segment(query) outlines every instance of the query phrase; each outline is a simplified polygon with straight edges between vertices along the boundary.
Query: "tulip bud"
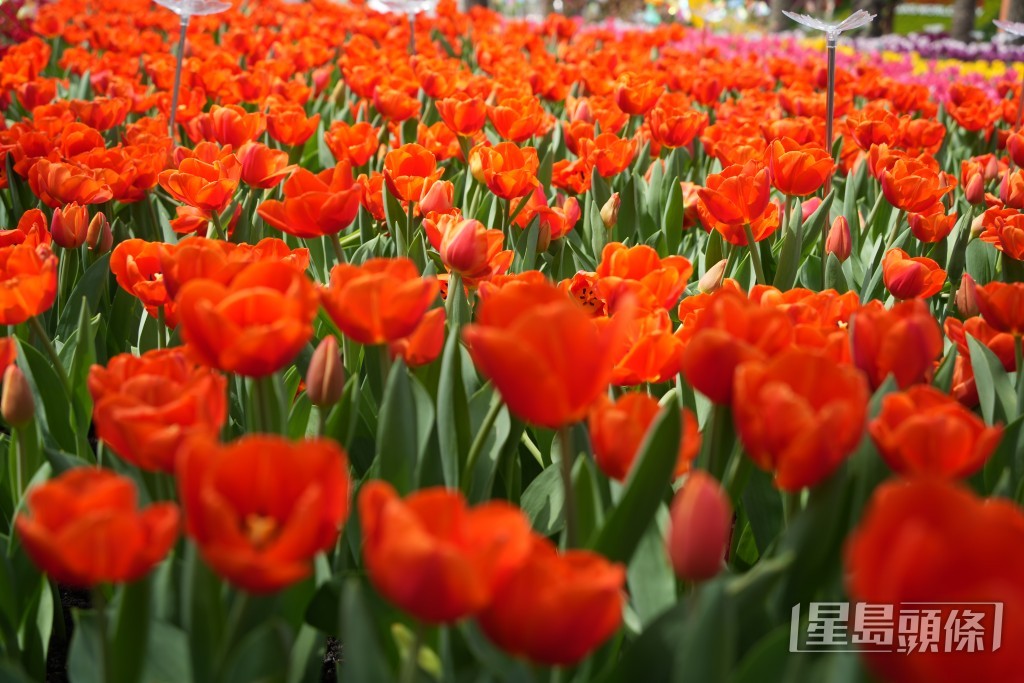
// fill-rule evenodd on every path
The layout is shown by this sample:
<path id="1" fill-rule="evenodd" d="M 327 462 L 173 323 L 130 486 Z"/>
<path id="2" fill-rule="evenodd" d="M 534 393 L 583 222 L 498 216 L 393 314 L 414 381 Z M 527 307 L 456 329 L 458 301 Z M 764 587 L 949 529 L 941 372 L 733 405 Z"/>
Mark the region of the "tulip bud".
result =
<path id="1" fill-rule="evenodd" d="M 9 425 L 19 428 L 28 424 L 34 418 L 34 403 L 31 391 L 25 376 L 17 365 L 9 365 L 3 375 L 2 395 L 0 393 L 0 412 Z"/>
<path id="2" fill-rule="evenodd" d="M 537 253 L 546 253 L 551 244 L 551 227 L 549 222 L 541 222 L 539 228 L 537 246 Z"/>
<path id="3" fill-rule="evenodd" d="M 570 118 L 570 122 L 583 121 L 589 123 L 594 123 L 594 117 L 587 99 L 582 99 L 577 101 L 571 112 Z"/>
<path id="4" fill-rule="evenodd" d="M 965 197 L 968 202 L 973 205 L 982 204 L 985 200 L 985 190 L 984 179 L 980 173 L 975 173 L 969 179 L 965 188 Z"/>
<path id="5" fill-rule="evenodd" d="M 483 171 L 483 162 L 481 156 L 477 150 L 477 148 L 470 151 L 469 163 L 470 171 L 475 180 L 482 184 L 486 183 Z"/>
<path id="6" fill-rule="evenodd" d="M 76 203 L 71 203 L 55 210 L 53 216 L 50 229 L 54 242 L 66 249 L 76 249 L 85 243 L 89 221 L 87 206 L 81 206 Z"/>
<path id="7" fill-rule="evenodd" d="M 985 180 L 993 180 L 999 176 L 1000 170 L 998 159 L 993 155 L 989 157 L 985 170 Z"/>
<path id="8" fill-rule="evenodd" d="M 806 222 L 815 211 L 820 207 L 822 200 L 817 197 L 811 197 L 811 198 L 801 203 L 801 214 L 802 222 Z"/>
<path id="9" fill-rule="evenodd" d="M 703 293 L 710 294 L 718 290 L 722 285 L 728 261 L 727 259 L 722 259 L 707 270 L 698 282 L 698 290 Z"/>
<path id="10" fill-rule="evenodd" d="M 98 212 L 89 223 L 86 234 L 86 243 L 90 251 L 97 251 L 99 256 L 104 254 L 111 249 L 113 240 L 110 223 L 102 212 Z"/>
<path id="11" fill-rule="evenodd" d="M 452 182 L 448 181 L 437 181 L 427 186 L 425 184 L 419 203 L 419 209 L 424 216 L 430 213 L 447 213 L 453 208 L 452 204 L 453 200 L 454 186 Z"/>
<path id="12" fill-rule="evenodd" d="M 838 260 L 842 262 L 849 258 L 852 250 L 852 243 L 849 223 L 845 216 L 839 216 L 833 222 L 826 239 L 826 253 L 835 254 Z"/>
<path id="13" fill-rule="evenodd" d="M 344 389 L 344 372 L 338 348 L 337 341 L 333 335 L 328 335 L 320 342 L 311 359 L 306 376 L 306 391 L 311 403 L 322 408 L 329 408 L 340 400 Z"/>
<path id="14" fill-rule="evenodd" d="M 725 557 L 730 541 L 732 522 L 732 507 L 728 497 L 714 478 L 700 470 L 693 470 L 675 496 L 670 509 L 670 525 L 668 535 L 668 553 L 677 576 L 687 581 L 702 581 L 712 578 L 723 568 Z"/>
<path id="15" fill-rule="evenodd" d="M 972 221 L 970 229 L 970 237 L 973 238 L 977 237 L 985 230 L 984 221 L 984 213 L 975 217 Z"/>
<path id="16" fill-rule="evenodd" d="M 607 229 L 611 229 L 617 224 L 618 216 L 621 200 L 619 193 L 617 192 L 612 194 L 608 200 L 600 210 L 600 214 L 602 221 Z"/>
<path id="17" fill-rule="evenodd" d="M 343 79 L 339 79 L 338 83 L 334 87 L 329 97 L 330 101 L 339 103 L 343 101 L 343 96 L 346 85 L 346 81 Z"/>
<path id="18" fill-rule="evenodd" d="M 960 285 L 955 294 L 955 303 L 959 312 L 964 318 L 968 318 L 976 316 L 980 313 L 977 300 L 977 286 L 975 281 L 969 274 L 964 273 L 962 277 Z"/>

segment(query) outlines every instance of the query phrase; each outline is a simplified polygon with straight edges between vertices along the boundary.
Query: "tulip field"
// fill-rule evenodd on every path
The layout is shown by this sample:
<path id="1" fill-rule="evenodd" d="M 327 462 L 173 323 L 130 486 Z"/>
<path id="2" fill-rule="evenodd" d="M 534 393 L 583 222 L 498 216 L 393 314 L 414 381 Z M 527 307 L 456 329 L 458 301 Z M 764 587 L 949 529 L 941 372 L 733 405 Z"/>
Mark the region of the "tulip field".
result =
<path id="1" fill-rule="evenodd" d="M 0 60 L 0 683 L 223 683 L 351 681 L 355 683 L 1024 683 L 1024 113 L 1018 64 L 945 64 L 844 48 L 845 33 L 871 19 L 860 13 L 827 32 L 836 63 L 830 67 L 823 33 L 744 39 L 676 25 L 640 28 L 567 19 L 512 20 L 480 7 L 462 13 L 448 0 L 421 14 L 383 13 L 363 4 L 266 0 L 58 0 L 43 4 Z"/>

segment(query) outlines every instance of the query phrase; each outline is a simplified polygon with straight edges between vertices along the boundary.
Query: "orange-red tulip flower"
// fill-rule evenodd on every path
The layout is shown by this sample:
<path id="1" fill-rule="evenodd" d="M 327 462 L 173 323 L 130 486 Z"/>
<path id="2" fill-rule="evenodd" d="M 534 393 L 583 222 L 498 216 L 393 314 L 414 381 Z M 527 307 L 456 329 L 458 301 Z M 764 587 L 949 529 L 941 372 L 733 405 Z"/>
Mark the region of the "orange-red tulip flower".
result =
<path id="1" fill-rule="evenodd" d="M 630 247 L 618 242 L 611 242 L 603 248 L 600 262 L 597 267 L 596 274 L 602 281 L 602 290 L 613 291 L 622 280 L 639 282 L 650 295 L 655 305 L 668 309 L 676 306 L 693 271 L 692 264 L 683 256 L 671 255 L 661 259 L 656 250 L 646 245 L 638 245 Z"/>
<path id="2" fill-rule="evenodd" d="M 425 148 L 415 143 L 410 143 L 390 152 L 385 156 L 383 172 L 385 182 L 390 193 L 401 201 L 418 201 L 423 193 L 423 188 L 437 181 L 443 173 L 443 169 L 438 169 L 435 156 Z"/>
<path id="3" fill-rule="evenodd" d="M 1024 283 L 1005 283 L 994 281 L 976 288 L 977 304 L 980 314 L 991 327 L 1000 332 L 1005 332 L 1017 336 L 1024 335 Z"/>
<path id="4" fill-rule="evenodd" d="M 588 423 L 596 464 L 607 477 L 620 481 L 625 480 L 637 456 L 648 430 L 661 410 L 657 400 L 645 393 L 632 392 L 624 395 L 614 402 L 606 396 L 601 396 L 590 413 Z M 688 408 L 682 410 L 684 428 L 681 437 L 679 453 L 673 476 L 678 477 L 688 471 L 700 448 L 701 438 L 696 418 Z"/>
<path id="5" fill-rule="evenodd" d="M 283 150 L 274 150 L 260 143 L 247 143 L 238 150 L 237 156 L 241 164 L 241 181 L 253 188 L 266 189 L 276 186 L 291 174 L 297 167 L 288 163 L 288 153 Z"/>
<path id="6" fill-rule="evenodd" d="M 775 139 L 768 147 L 765 153 L 765 158 L 772 184 L 785 195 L 801 197 L 809 195 L 817 191 L 832 174 L 835 167 L 831 154 L 816 144 L 801 145 L 789 138 Z"/>
<path id="7" fill-rule="evenodd" d="M 355 167 L 363 166 L 370 160 L 380 147 L 379 130 L 366 121 L 350 124 L 340 121 L 334 121 L 324 135 L 324 140 L 335 159 L 340 162 L 347 160 Z"/>
<path id="8" fill-rule="evenodd" d="M 956 212 L 947 213 L 942 203 L 937 203 L 930 213 L 910 213 L 907 217 L 913 235 L 920 241 L 924 243 L 932 243 L 939 242 L 950 234 L 955 226 L 957 219 Z"/>
<path id="9" fill-rule="evenodd" d="M 624 602 L 625 567 L 611 563 L 600 555 L 586 550 L 570 550 L 560 554 L 551 542 L 541 537 L 534 537 L 525 563 L 478 618 L 481 628 L 493 642 L 506 651 L 544 665 L 565 666 L 577 663 L 611 637 L 621 627 Z"/>
<path id="10" fill-rule="evenodd" d="M 47 245 L 34 246 L 27 243 L 0 248 L 0 325 L 17 325 L 48 310 L 56 300 L 58 260 Z"/>
<path id="11" fill-rule="evenodd" d="M 709 174 L 705 187 L 698 190 L 699 201 L 714 219 L 728 225 L 741 225 L 756 222 L 768 205 L 771 188 L 768 169 L 756 162 L 749 162 L 745 165 L 735 164 L 724 169 L 721 174 Z"/>
<path id="12" fill-rule="evenodd" d="M 701 470 L 694 470 L 687 477 L 684 483 L 675 495 L 670 508 L 670 523 L 667 540 L 667 549 L 675 574 L 683 580 L 693 582 L 704 581 L 714 577 L 723 569 L 732 534 L 733 520 L 732 506 L 728 496 L 714 477 Z"/>
<path id="13" fill-rule="evenodd" d="M 531 147 L 520 148 L 516 143 L 504 142 L 493 147 L 479 146 L 471 150 L 470 159 L 471 164 L 478 164 L 483 181 L 496 196 L 505 199 L 524 197 L 533 191 L 538 184 L 537 176 L 539 161 L 536 149 Z"/>
<path id="14" fill-rule="evenodd" d="M 923 301 L 913 300 L 894 305 L 889 311 L 879 305 L 864 307 L 853 316 L 851 339 L 853 361 L 867 376 L 872 388 L 878 388 L 891 373 L 902 390 L 913 384 L 929 381 L 934 369 L 934 362 L 943 350 L 942 334 L 936 321 Z"/>
<path id="15" fill-rule="evenodd" d="M 93 173 L 76 165 L 66 163 L 52 162 L 47 159 L 39 159 L 29 168 L 28 181 L 33 193 L 49 206 L 53 208 L 72 203 L 85 204 L 98 204 L 108 201 L 114 196 L 108 185 L 96 179 Z"/>
<path id="16" fill-rule="evenodd" d="M 401 357 L 408 367 L 417 367 L 431 363 L 441 354 L 444 345 L 446 316 L 444 308 L 440 307 L 429 311 L 424 315 L 416 329 L 408 336 L 389 343 L 389 352 L 392 358 Z"/>
<path id="17" fill-rule="evenodd" d="M 896 208 L 913 213 L 929 212 L 941 199 L 947 193 L 953 191 L 954 186 L 944 186 L 938 172 L 923 162 L 907 158 L 898 158 L 881 171 L 878 178 L 886 200 Z"/>
<path id="18" fill-rule="evenodd" d="M 267 128 L 267 116 L 260 112 L 246 112 L 240 105 L 229 105 L 223 106 L 214 104 L 209 111 L 198 115 L 185 124 L 186 133 L 194 143 L 202 140 L 211 141 L 237 148 L 246 143 L 257 140 Z"/>
<path id="19" fill-rule="evenodd" d="M 735 423 L 746 452 L 758 467 L 775 474 L 776 486 L 791 493 L 816 484 L 831 474 L 858 445 L 864 432 L 869 390 L 864 376 L 853 366 L 839 364 L 817 353 L 800 349 L 790 349 L 768 360 L 744 362 L 736 371 L 733 406 Z"/>
<path id="20" fill-rule="evenodd" d="M 176 325 L 175 307 L 164 282 L 162 270 L 162 258 L 168 246 L 164 244 L 133 238 L 119 243 L 113 250 L 110 260 L 110 267 L 120 287 L 140 300 L 151 317 L 158 318 L 161 306 L 168 325 L 172 327 Z"/>
<path id="21" fill-rule="evenodd" d="M 181 325 L 181 335 L 189 350 L 201 363 L 224 371 L 251 377 L 261 377 L 275 373 L 290 363 L 313 335 L 312 322 L 320 308 L 316 291 L 305 275 L 292 266 L 281 262 L 261 262 L 248 266 L 226 286 L 215 280 L 193 279 L 183 286 L 175 302 Z"/>
<path id="22" fill-rule="evenodd" d="M 307 117 L 304 109 L 300 106 L 286 106 L 278 105 L 271 108 L 267 115 L 267 132 L 271 138 L 285 146 L 302 146 L 316 132 L 320 121 L 320 113 Z"/>
<path id="23" fill-rule="evenodd" d="M 358 502 L 363 542 L 363 555 L 370 580 L 383 596 L 402 610 L 427 623 L 450 623 L 478 612 L 492 602 L 527 558 L 531 548 L 531 532 L 527 518 L 519 509 L 500 501 L 492 501 L 470 509 L 460 492 L 437 488 L 419 490 L 402 500 L 389 484 L 380 479 L 363 484 Z"/>
<path id="24" fill-rule="evenodd" d="M 196 434 L 217 438 L 227 417 L 226 379 L 206 368 L 196 367 L 186 356 L 181 348 L 149 351 L 140 357 L 124 354 L 111 358 L 106 367 L 95 365 L 89 370 L 88 387 L 94 403 L 93 413 L 96 435 L 124 460 L 144 470 L 173 473 L 178 449 L 187 438 Z"/>
<path id="25" fill-rule="evenodd" d="M 283 184 L 284 201 L 272 200 L 264 201 L 257 210 L 258 215 L 272 227 L 299 238 L 314 238 L 337 234 L 352 224 L 358 214 L 363 187 L 354 181 L 349 162 L 342 162 L 317 174 L 300 167 Z"/>
<path id="26" fill-rule="evenodd" d="M 85 243 L 90 220 L 87 207 L 74 203 L 55 209 L 50 227 L 53 241 L 63 248 L 68 249 L 76 249 Z"/>
<path id="27" fill-rule="evenodd" d="M 240 180 L 242 168 L 235 156 L 229 156 L 224 159 L 208 163 L 195 158 L 185 158 L 179 165 L 178 170 L 167 170 L 160 173 L 159 184 L 175 199 L 193 207 L 209 212 L 223 212 L 231 200 Z"/>
<path id="28" fill-rule="evenodd" d="M 66 585 L 89 589 L 101 583 L 127 583 L 145 576 L 165 557 L 179 536 L 179 515 L 177 507 L 169 503 L 158 503 L 141 510 L 137 506 L 137 492 L 132 480 L 109 471 L 90 467 L 74 468 L 31 490 L 27 497 L 26 513 L 19 514 L 15 521 L 15 527 L 25 551 L 35 564 L 54 580 Z"/>
<path id="29" fill-rule="evenodd" d="M 504 235 L 501 230 L 487 228 L 475 219 L 440 223 L 446 228 L 441 233 L 434 222 L 425 222 L 426 231 L 431 243 L 438 252 L 445 267 L 462 275 L 468 283 L 493 273 L 496 259 L 500 260 L 499 271 L 504 272 L 511 263 L 513 252 L 509 250 L 503 252 Z"/>
<path id="30" fill-rule="evenodd" d="M 360 265 L 338 264 L 332 269 L 329 286 L 321 289 L 321 299 L 325 309 L 342 333 L 361 344 L 373 345 L 386 343 L 407 337 L 416 329 L 437 296 L 439 284 L 436 278 L 421 276 L 415 264 L 407 258 L 374 258 Z"/>
<path id="31" fill-rule="evenodd" d="M 929 385 L 916 385 L 903 392 L 888 394 L 883 398 L 881 414 L 869 423 L 869 432 L 879 452 L 893 470 L 906 476 L 929 475 L 953 478 L 966 478 L 978 471 L 998 446 L 1003 433 L 1002 426 L 989 427 L 976 415 L 950 396 Z"/>
<path id="32" fill-rule="evenodd" d="M 334 440 L 322 439 L 293 442 L 279 436 L 249 434 L 225 446 L 206 438 L 193 438 L 182 448 L 177 467 L 178 488 L 184 510 L 187 534 L 195 541 L 204 560 L 222 577 L 250 593 L 271 593 L 311 575 L 313 556 L 334 546 L 349 509 L 349 483 L 346 454 Z"/>
<path id="33" fill-rule="evenodd" d="M 897 683 L 959 683 L 963 681 L 1016 681 L 1024 667 L 1024 651 L 1011 645 L 1024 639 L 1024 588 L 1018 578 L 1024 573 L 1024 516 L 1014 503 L 999 498 L 983 499 L 954 482 L 935 478 L 919 478 L 882 484 L 876 489 L 858 526 L 848 540 L 845 555 L 845 574 L 848 593 L 853 600 L 870 604 L 904 606 L 910 603 L 948 603 L 951 610 L 964 603 L 991 603 L 989 607 L 970 608 L 975 611 L 990 610 L 995 602 L 1002 606 L 1002 646 L 994 650 L 992 640 L 995 624 L 991 610 L 984 618 L 984 646 L 972 651 L 944 647 L 941 640 L 933 652 L 920 647 L 911 652 L 888 651 L 864 655 L 880 679 Z M 950 619 L 952 613 L 941 607 L 940 619 Z"/>
<path id="34" fill-rule="evenodd" d="M 511 412 L 522 420 L 541 426 L 557 428 L 582 420 L 593 403 L 609 384 L 621 337 L 631 317 L 631 310 L 620 311 L 610 319 L 596 321 L 554 285 L 546 283 L 510 282 L 482 300 L 477 313 L 476 323 L 463 329 L 463 335 L 475 364 L 483 375 L 491 379 Z"/>
<path id="35" fill-rule="evenodd" d="M 926 299 L 938 293 L 946 282 L 946 272 L 932 259 L 924 257 L 911 257 L 903 249 L 895 248 L 888 251 L 882 259 L 883 280 L 886 287 L 895 298 L 901 300 Z"/>
<path id="36" fill-rule="evenodd" d="M 437 100 L 435 104 L 439 115 L 446 126 L 454 132 L 461 135 L 470 135 L 482 129 L 486 123 L 487 117 L 487 105 L 482 99 L 462 92 L 458 92 L 447 98 Z"/>

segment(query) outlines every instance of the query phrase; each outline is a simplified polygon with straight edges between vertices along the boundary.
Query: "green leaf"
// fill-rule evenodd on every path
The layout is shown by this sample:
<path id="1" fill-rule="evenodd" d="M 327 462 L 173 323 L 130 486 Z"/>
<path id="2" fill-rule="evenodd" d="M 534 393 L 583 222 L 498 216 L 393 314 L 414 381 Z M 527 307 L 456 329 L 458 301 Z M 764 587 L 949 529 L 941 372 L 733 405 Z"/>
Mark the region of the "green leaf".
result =
<path id="1" fill-rule="evenodd" d="M 136 683 L 142 679 L 142 674 L 149 650 L 149 630 L 151 619 L 151 599 L 150 592 L 151 582 L 147 577 L 124 586 L 115 621 L 111 651 L 114 655 L 111 659 L 110 683 Z"/>
<path id="2" fill-rule="evenodd" d="M 813 249 L 816 243 L 820 242 L 821 231 L 828 228 L 825 227 L 829 217 L 831 208 L 835 195 L 834 188 L 823 200 L 816 210 L 811 215 L 803 225 L 803 256 L 806 257 Z M 793 211 L 801 211 L 798 204 Z"/>
<path id="3" fill-rule="evenodd" d="M 441 466 L 446 486 L 452 488 L 459 487 L 459 475 L 468 453 L 470 425 L 468 403 L 462 379 L 461 355 L 460 351 L 459 328 L 453 327 L 449 330 L 442 355 L 440 378 L 437 395 L 437 428 Z"/>
<path id="4" fill-rule="evenodd" d="M 344 584 L 340 609 L 341 613 L 342 637 L 346 654 L 339 672 L 339 680 L 360 681 L 394 681 L 394 675 L 390 669 L 379 639 L 374 618 L 367 605 L 362 586 L 358 579 L 350 578 Z"/>
<path id="5" fill-rule="evenodd" d="M 264 682 L 283 683 L 287 679 L 289 654 L 291 650 L 292 640 L 289 630 L 280 619 L 272 619 L 249 632 L 236 648 L 229 663 L 225 677 L 226 683 L 252 683 L 256 681 Z"/>
<path id="6" fill-rule="evenodd" d="M 56 335 L 60 340 L 67 340 L 77 326 L 80 326 L 80 308 L 87 307 L 88 311 L 101 311 L 101 302 L 106 302 L 110 277 L 110 252 L 98 258 L 87 270 L 78 282 L 67 299 L 68 303 L 61 312 Z"/>
<path id="7" fill-rule="evenodd" d="M 966 336 L 983 417 L 988 424 L 994 424 L 998 421 L 1005 421 L 1007 417 L 1017 415 L 1016 397 L 1014 388 L 1001 362 L 989 348 L 970 335 Z"/>
<path id="8" fill-rule="evenodd" d="M 546 468 L 532 481 L 523 493 L 521 500 L 521 507 L 537 533 L 546 536 L 552 536 L 564 527 L 564 494 L 559 466 L 555 464 Z"/>
<path id="9" fill-rule="evenodd" d="M 833 289 L 840 293 L 846 293 L 849 289 L 849 285 L 843 271 L 843 265 L 835 254 L 833 253 L 828 255 L 826 263 L 825 278 L 825 289 Z"/>
<path id="10" fill-rule="evenodd" d="M 376 457 L 381 478 L 391 483 L 402 496 L 413 490 L 419 448 L 416 404 L 408 372 L 403 361 L 399 358 L 393 365 L 389 374 L 378 421 Z"/>
<path id="11" fill-rule="evenodd" d="M 683 216 L 684 212 L 682 191 L 680 183 L 676 177 L 671 183 L 667 202 L 662 217 L 662 226 L 666 238 L 666 242 L 669 246 L 669 254 L 676 254 L 682 234 Z"/>
<path id="12" fill-rule="evenodd" d="M 649 526 L 644 534 L 628 568 L 628 590 L 633 608 L 645 627 L 660 615 L 673 606 L 677 600 L 676 591 L 676 581 L 667 552 L 664 536 L 658 523 Z M 667 510 L 662 508 L 662 517 L 667 526 Z"/>
<path id="13" fill-rule="evenodd" d="M 75 435 L 70 418 L 70 413 L 64 387 L 50 361 L 43 353 L 23 341 L 19 340 L 19 365 L 22 369 L 31 388 L 36 410 L 36 418 L 43 430 L 45 443 L 54 445 L 67 452 L 77 452 Z"/>
<path id="14" fill-rule="evenodd" d="M 789 650 L 789 636 L 790 626 L 786 624 L 778 627 L 763 637 L 740 662 L 736 670 L 729 679 L 729 683 L 762 683 L 766 681 L 785 681 L 786 670 L 791 657 Z"/>
<path id="15" fill-rule="evenodd" d="M 669 401 L 662 409 L 641 445 L 640 453 L 625 484 L 623 496 L 616 507 L 612 511 L 590 547 L 614 561 L 628 562 L 653 518 L 665 494 L 669 490 L 681 440 L 681 411 L 676 401 Z"/>

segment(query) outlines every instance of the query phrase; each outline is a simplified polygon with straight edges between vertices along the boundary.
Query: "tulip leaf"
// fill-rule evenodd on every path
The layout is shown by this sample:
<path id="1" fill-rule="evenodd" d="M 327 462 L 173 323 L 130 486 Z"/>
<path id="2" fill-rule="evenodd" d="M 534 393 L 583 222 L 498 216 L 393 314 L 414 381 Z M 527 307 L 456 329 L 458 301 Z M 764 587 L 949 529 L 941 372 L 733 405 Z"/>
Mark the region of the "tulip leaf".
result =
<path id="1" fill-rule="evenodd" d="M 980 240 L 973 240 L 968 243 L 965 251 L 966 261 L 966 271 L 977 283 L 987 283 L 995 279 L 996 256 L 998 252 L 990 245 Z"/>
<path id="2" fill-rule="evenodd" d="M 248 633 L 235 649 L 227 666 L 224 680 L 228 683 L 249 683 L 253 681 L 285 681 L 287 674 L 289 655 L 292 645 L 289 629 L 280 619 L 273 619 L 263 623 Z"/>
<path id="3" fill-rule="evenodd" d="M 481 426 L 495 402 L 500 405 L 492 428 L 488 430 L 480 456 L 470 475 L 471 479 L 468 498 L 471 503 L 482 502 L 490 498 L 505 444 L 512 431 L 512 421 L 507 408 L 502 405 L 500 397 L 488 389 L 482 389 L 470 400 L 470 410 L 473 417 L 473 423 Z"/>
<path id="4" fill-rule="evenodd" d="M 455 488 L 459 486 L 459 476 L 468 451 L 471 431 L 467 396 L 462 378 L 462 360 L 459 328 L 453 327 L 449 330 L 442 355 L 440 376 L 437 393 L 437 428 L 441 465 L 445 486 Z"/>
<path id="5" fill-rule="evenodd" d="M 463 637 L 466 646 L 483 668 L 499 681 L 503 683 L 536 683 L 536 679 L 522 661 L 511 657 L 500 650 L 488 641 L 477 625 L 471 621 L 467 620 L 457 627 L 457 633 Z M 490 678 L 484 680 L 494 680 Z"/>
<path id="6" fill-rule="evenodd" d="M 195 683 L 216 683 L 214 673 L 221 664 L 217 650 L 224 636 L 226 625 L 226 617 L 222 604 L 220 581 L 200 559 L 198 550 L 193 543 L 186 543 L 182 570 L 181 605 L 182 627 L 188 638 L 188 651 Z"/>
<path id="7" fill-rule="evenodd" d="M 80 321 L 80 308 L 87 306 L 89 311 L 101 311 L 101 301 L 106 301 L 108 286 L 110 279 L 110 269 L 109 264 L 110 252 L 98 258 L 87 270 L 77 283 L 67 299 L 68 304 L 61 312 L 56 337 L 62 340 L 67 340 Z"/>
<path id="8" fill-rule="evenodd" d="M 602 177 L 595 164 L 591 174 L 591 192 L 598 207 L 603 207 L 610 197 L 612 192 L 607 180 Z"/>
<path id="9" fill-rule="evenodd" d="M 711 230 L 706 240 L 704 258 L 704 272 L 720 262 L 724 257 L 724 247 L 722 237 L 718 230 Z"/>
<path id="10" fill-rule="evenodd" d="M 640 448 L 639 454 L 626 482 L 623 495 L 617 506 L 610 513 L 591 548 L 614 561 L 629 562 L 644 533 L 652 521 L 665 494 L 669 491 L 672 475 L 677 459 L 681 437 L 681 411 L 675 401 L 670 401 L 661 411 L 648 432 Z"/>
<path id="11" fill-rule="evenodd" d="M 991 425 L 998 421 L 1005 421 L 1007 417 L 1017 415 L 1016 397 L 1013 385 L 999 358 L 986 346 L 968 334 L 967 339 L 971 362 L 974 373 L 982 414 L 986 422 Z"/>
<path id="12" fill-rule="evenodd" d="M 650 525 L 642 537 L 628 568 L 628 585 L 631 604 L 641 622 L 645 627 L 676 603 L 676 581 L 666 548 L 664 531 L 668 524 L 667 508 L 663 507 L 659 509 L 658 523 Z"/>
<path id="13" fill-rule="evenodd" d="M 108 674 L 108 680 L 112 683 L 136 683 L 140 681 L 148 653 L 151 618 L 151 580 L 147 577 L 126 585 L 122 589 L 116 617 L 113 627 L 113 638 L 110 652 L 115 653 L 110 662 L 111 670 Z"/>
<path id="14" fill-rule="evenodd" d="M 778 264 L 772 285 L 784 292 L 791 289 L 795 283 L 800 266 L 802 237 L 802 223 L 797 222 L 796 231 L 788 230 L 782 240 L 782 246 L 778 260 Z"/>
<path id="15" fill-rule="evenodd" d="M 791 659 L 789 648 L 790 625 L 786 624 L 776 628 L 761 639 L 754 646 L 740 662 L 732 676 L 728 679 L 730 683 L 761 683 L 765 681 L 781 681 L 786 680 L 785 676 Z"/>
<path id="16" fill-rule="evenodd" d="M 376 459 L 380 477 L 392 484 L 402 496 L 413 490 L 419 448 L 416 403 L 407 368 L 402 360 L 398 359 L 392 366 L 387 380 L 378 420 L 376 444 Z"/>
<path id="17" fill-rule="evenodd" d="M 564 527 L 564 494 L 560 469 L 556 464 L 546 468 L 529 484 L 522 495 L 520 505 L 537 533 L 546 536 L 552 536 Z"/>
<path id="18" fill-rule="evenodd" d="M 1019 417 L 1004 428 L 1002 438 L 998 446 L 986 462 L 983 469 L 983 479 L 987 493 L 992 494 L 997 482 L 1004 472 L 1008 472 L 1010 480 L 1014 482 L 1024 481 L 1024 439 L 1024 433 L 1021 428 L 1024 424 L 1024 417 Z M 1009 495 L 1015 495 L 1012 490 Z"/>
<path id="19" fill-rule="evenodd" d="M 72 413 L 68 409 L 68 400 L 63 386 L 49 359 L 33 346 L 19 340 L 19 366 L 23 371 L 31 389 L 36 411 L 36 418 L 44 432 L 44 445 L 52 445 L 68 452 L 76 452 L 76 439 L 70 418 Z"/>
<path id="20" fill-rule="evenodd" d="M 833 289 L 841 294 L 849 291 L 849 286 L 845 275 L 843 272 L 843 265 L 835 254 L 831 253 L 827 257 L 825 273 L 825 289 Z"/>
<path id="21" fill-rule="evenodd" d="M 668 248 L 668 253 L 673 254 L 677 253 L 683 230 L 682 226 L 684 209 L 681 185 L 678 179 L 674 178 L 670 186 L 668 197 L 662 216 L 662 225 Z"/>
<path id="22" fill-rule="evenodd" d="M 381 643 L 375 620 L 363 594 L 363 586 L 357 578 L 350 578 L 344 583 L 340 607 L 342 638 L 346 654 L 340 666 L 338 680 L 365 681 L 390 681 L 394 679 Z"/>
<path id="23" fill-rule="evenodd" d="M 834 188 L 822 201 L 815 211 L 808 218 L 803 225 L 803 249 L 802 253 L 805 258 L 810 255 L 816 244 L 820 244 L 822 231 L 827 229 L 831 208 L 836 194 Z M 800 211 L 800 207 L 796 206 L 795 211 Z"/>

